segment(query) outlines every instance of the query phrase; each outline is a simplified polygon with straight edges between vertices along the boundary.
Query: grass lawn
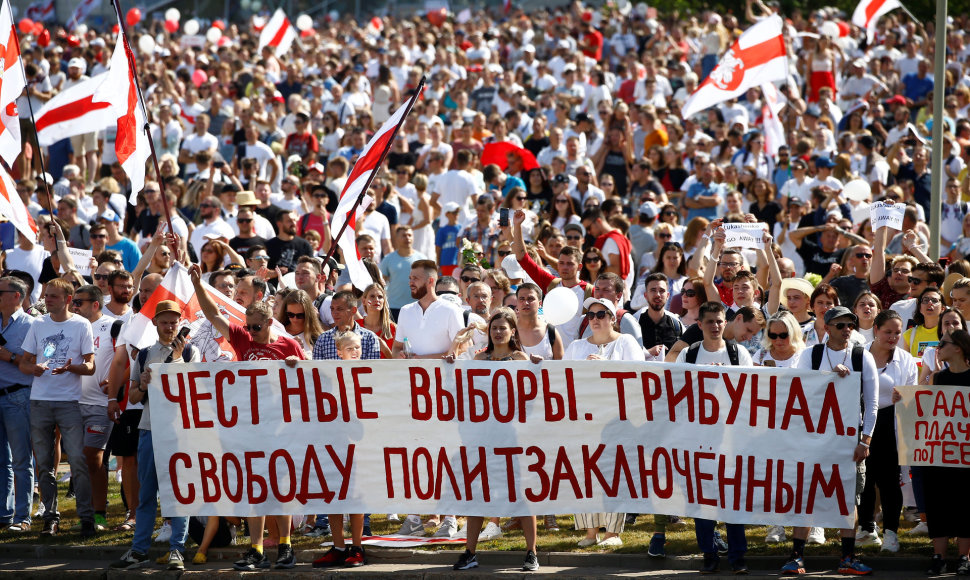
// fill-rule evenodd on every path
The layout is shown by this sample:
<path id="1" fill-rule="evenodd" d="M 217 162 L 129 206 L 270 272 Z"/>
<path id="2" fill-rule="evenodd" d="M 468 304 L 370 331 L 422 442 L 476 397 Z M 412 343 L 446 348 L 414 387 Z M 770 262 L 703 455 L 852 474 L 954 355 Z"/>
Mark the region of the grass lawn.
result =
<path id="1" fill-rule="evenodd" d="M 41 538 L 42 521 L 35 521 L 31 533 L 0 532 L 0 544 L 36 544 L 128 547 L 133 532 L 112 531 L 123 522 L 124 513 L 119 484 L 112 473 L 109 481 L 108 504 L 108 530 L 92 538 L 81 538 L 78 532 L 69 531 L 72 526 L 78 523 L 74 499 L 65 499 L 68 483 L 59 484 L 59 507 L 61 514 L 61 533 L 52 538 Z M 598 552 L 606 550 L 597 547 L 581 548 L 575 544 L 586 534 L 573 529 L 572 515 L 561 515 L 556 519 L 561 529 L 557 532 L 545 532 L 541 517 L 539 524 L 538 548 L 540 552 Z M 653 530 L 653 516 L 641 516 L 633 527 L 628 526 L 622 535 L 624 546 L 612 550 L 617 553 L 646 553 Z M 791 548 L 789 527 L 789 541 L 779 544 L 767 545 L 764 541 L 766 527 L 753 525 L 747 527 L 748 555 L 787 557 Z M 686 555 L 698 553 L 691 519 L 686 527 L 668 528 L 666 550 L 669 555 Z M 917 556 L 930 557 L 932 553 L 930 541 L 926 536 L 912 536 L 902 533 L 914 525 L 903 521 L 900 527 L 900 556 Z M 481 550 L 524 550 L 524 540 L 521 531 L 511 531 L 501 538 L 480 544 Z M 825 531 L 828 541 L 824 546 L 808 546 L 807 555 L 837 556 L 840 552 L 837 530 L 830 529 Z M 387 521 L 384 514 L 374 514 L 372 518 L 372 533 L 377 534 L 393 534 L 401 524 Z M 322 540 L 294 534 L 293 543 L 296 550 L 317 548 Z M 880 552 L 878 547 L 871 546 L 858 549 L 862 557 L 877 555 L 892 557 L 888 552 Z M 436 545 L 433 550 L 462 549 L 458 545 L 450 546 Z M 194 543 L 189 539 L 190 553 L 194 553 Z"/>

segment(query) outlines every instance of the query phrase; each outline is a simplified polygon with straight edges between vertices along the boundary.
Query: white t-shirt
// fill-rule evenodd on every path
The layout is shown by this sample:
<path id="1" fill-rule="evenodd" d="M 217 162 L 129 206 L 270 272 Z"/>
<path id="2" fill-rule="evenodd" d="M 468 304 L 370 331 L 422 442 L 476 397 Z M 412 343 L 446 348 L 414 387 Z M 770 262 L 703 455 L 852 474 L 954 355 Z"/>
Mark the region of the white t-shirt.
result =
<path id="1" fill-rule="evenodd" d="M 462 309 L 445 300 L 438 299 L 431 303 L 427 309 L 423 309 L 419 301 L 414 302 L 403 307 L 400 311 L 397 323 L 395 341 L 402 342 L 407 338 L 415 355 L 423 355 L 446 352 L 450 349 L 455 336 L 465 327 Z"/>
<path id="2" fill-rule="evenodd" d="M 201 151 L 216 150 L 218 146 L 218 140 L 214 135 L 207 133 L 200 136 L 194 132 L 184 137 L 181 149 L 188 151 L 192 156 Z M 192 161 L 186 164 L 185 173 L 187 177 L 194 175 L 198 172 L 195 162 Z"/>
<path id="3" fill-rule="evenodd" d="M 80 364 L 84 356 L 94 353 L 93 339 L 91 325 L 87 319 L 74 315 L 62 322 L 53 322 L 48 314 L 36 321 L 31 326 L 23 342 L 23 350 L 36 355 L 37 364 L 47 364 L 49 370 L 65 365 L 69 359 L 75 364 Z M 34 377 L 30 400 L 61 401 L 80 401 L 82 393 L 81 376 L 70 372 L 54 376 L 48 369 L 41 377 Z"/>
<path id="4" fill-rule="evenodd" d="M 431 192 L 439 195 L 439 203 L 442 207 L 447 203 L 452 202 L 457 203 L 461 210 L 461 216 L 460 223 L 465 223 L 474 217 L 474 210 L 471 206 L 470 199 L 479 193 L 473 177 L 467 170 L 449 170 L 438 178 L 435 183 L 435 189 Z"/>
<path id="5" fill-rule="evenodd" d="M 367 215 L 361 228 L 361 233 L 366 233 L 372 236 L 376 242 L 376 251 L 378 262 L 383 256 L 381 240 L 391 240 L 391 229 L 388 219 L 381 213 L 377 211 L 373 211 Z"/>
<path id="6" fill-rule="evenodd" d="M 730 358 L 726 347 L 714 352 L 709 351 L 704 347 L 702 342 L 697 354 L 696 364 L 712 365 L 719 366 L 731 366 Z M 747 350 L 738 344 L 738 358 L 739 366 L 754 366 L 751 357 Z M 689 348 L 684 348 L 678 355 L 676 363 L 685 363 Z"/>
<path id="7" fill-rule="evenodd" d="M 101 387 L 101 382 L 107 379 L 113 358 L 114 352 L 111 336 L 111 329 L 116 319 L 109 316 L 102 316 L 91 325 L 95 358 L 95 371 L 94 375 L 81 376 L 82 393 L 79 404 L 107 407 L 108 403 L 108 397 Z"/>
<path id="8" fill-rule="evenodd" d="M 236 236 L 236 233 L 228 223 L 220 217 L 215 219 L 211 224 L 203 221 L 193 231 L 189 240 L 197 254 L 201 254 L 201 250 L 206 241 L 204 237 L 207 234 L 214 234 L 227 239 L 231 239 Z"/>
<path id="9" fill-rule="evenodd" d="M 32 249 L 28 251 L 24 250 L 19 247 L 14 247 L 6 252 L 5 267 L 10 270 L 16 270 L 25 271 L 33 276 L 35 283 L 34 288 L 29 299 L 31 303 L 37 302 L 40 298 L 41 286 L 39 282 L 39 278 L 42 268 L 44 259 L 51 255 L 39 244 L 35 244 Z"/>
<path id="10" fill-rule="evenodd" d="M 577 339 L 570 343 L 563 355 L 563 360 L 586 360 L 590 354 L 596 354 L 606 359 L 613 360 L 645 361 L 643 349 L 631 335 L 621 334 L 615 341 L 601 345 L 592 344 L 587 338 Z"/>

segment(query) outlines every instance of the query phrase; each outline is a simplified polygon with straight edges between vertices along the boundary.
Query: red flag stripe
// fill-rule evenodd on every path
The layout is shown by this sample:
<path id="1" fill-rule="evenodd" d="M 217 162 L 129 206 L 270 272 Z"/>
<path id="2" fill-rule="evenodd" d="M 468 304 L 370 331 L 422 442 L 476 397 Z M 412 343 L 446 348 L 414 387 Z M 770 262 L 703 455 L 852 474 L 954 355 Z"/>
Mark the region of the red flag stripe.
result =
<path id="1" fill-rule="evenodd" d="M 118 160 L 123 165 L 135 151 L 137 147 L 137 131 L 142 129 L 136 126 L 135 107 L 138 107 L 138 98 L 137 91 L 130 64 L 129 63 L 127 74 L 129 83 L 128 90 L 127 109 L 126 114 L 118 119 L 116 142 L 116 152 Z M 124 50 L 128 51 L 127 44 Z"/>
<path id="2" fill-rule="evenodd" d="M 42 116 L 37 119 L 36 130 L 39 132 L 51 126 L 79 118 L 88 113 L 98 110 L 106 109 L 110 107 L 110 103 L 104 102 L 93 102 L 93 94 L 79 100 L 48 111 Z"/>
<path id="3" fill-rule="evenodd" d="M 765 64 L 776 58 L 785 57 L 786 53 L 784 40 L 782 36 L 776 36 L 758 44 L 749 47 L 745 49 L 740 48 L 739 43 L 735 43 L 732 48 L 737 58 L 743 62 L 746 70 L 754 68 Z M 703 86 L 713 82 L 710 76 L 700 85 Z"/>
<path id="4" fill-rule="evenodd" d="M 866 17 L 866 24 L 870 23 L 872 19 L 881 8 L 885 4 L 886 0 L 872 0 L 866 7 L 865 13 Z"/>
<path id="5" fill-rule="evenodd" d="M 282 24 L 268 44 L 269 45 L 274 47 L 279 46 L 287 32 L 290 27 L 290 23 L 288 19 L 284 18 Z"/>

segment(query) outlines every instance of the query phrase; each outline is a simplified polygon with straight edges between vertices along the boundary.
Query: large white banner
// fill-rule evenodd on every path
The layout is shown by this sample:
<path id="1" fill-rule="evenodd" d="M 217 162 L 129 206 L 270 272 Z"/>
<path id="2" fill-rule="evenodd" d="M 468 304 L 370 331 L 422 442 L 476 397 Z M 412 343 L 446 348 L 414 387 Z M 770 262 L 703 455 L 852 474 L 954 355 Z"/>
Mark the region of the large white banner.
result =
<path id="1" fill-rule="evenodd" d="M 811 525 L 842 528 L 851 526 L 856 473 L 852 455 L 859 434 L 859 376 L 840 379 L 833 373 L 670 364 L 579 361 L 444 364 L 440 361 L 393 361 L 305 361 L 292 368 L 276 361 L 156 365 L 149 391 L 153 441 L 163 509 L 167 515 L 237 515 L 325 513 L 451 513 L 496 516 L 589 512 L 629 512 L 683 515 L 740 523 Z"/>
<path id="2" fill-rule="evenodd" d="M 898 460 L 901 465 L 924 466 L 970 467 L 970 428 L 967 421 L 970 416 L 970 387 L 920 385 L 922 386 L 901 386 L 897 388 L 902 398 L 896 405 L 897 439 Z"/>

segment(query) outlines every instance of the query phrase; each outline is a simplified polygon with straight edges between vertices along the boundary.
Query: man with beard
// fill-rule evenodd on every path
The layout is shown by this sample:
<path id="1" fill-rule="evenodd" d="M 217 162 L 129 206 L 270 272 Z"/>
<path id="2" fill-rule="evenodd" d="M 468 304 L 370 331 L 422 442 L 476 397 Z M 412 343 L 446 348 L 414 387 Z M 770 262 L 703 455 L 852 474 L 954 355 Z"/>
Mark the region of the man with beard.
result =
<path id="1" fill-rule="evenodd" d="M 447 300 L 439 300 L 435 289 L 438 276 L 437 266 L 432 260 L 418 260 L 412 264 L 409 280 L 411 295 L 416 301 L 403 307 L 399 314 L 395 339 L 392 350 L 394 358 L 405 358 L 403 350 L 405 338 L 409 342 L 414 358 L 439 359 L 447 354 L 457 333 L 464 328 L 462 310 Z"/>
<path id="2" fill-rule="evenodd" d="M 206 236 L 215 236 L 219 238 L 232 239 L 236 235 L 231 226 L 221 217 L 221 204 L 218 198 L 214 196 L 208 196 L 203 199 L 199 207 L 199 216 L 202 221 L 193 231 L 190 237 L 190 242 L 196 252 L 199 252 L 206 241 Z"/>
<path id="3" fill-rule="evenodd" d="M 134 288 L 132 275 L 128 272 L 123 270 L 115 270 L 108 275 L 108 288 L 111 297 L 111 301 L 103 306 L 103 313 L 107 315 L 125 322 L 129 321 L 133 315 L 133 311 L 129 304 L 131 302 L 134 292 Z"/>
<path id="4" fill-rule="evenodd" d="M 305 239 L 297 237 L 297 222 L 295 214 L 290 211 L 281 211 L 277 216 L 277 236 L 267 241 L 265 245 L 270 260 L 268 266 L 270 270 L 279 267 L 284 274 L 296 269 L 299 259 L 303 256 L 313 256 L 313 248 Z"/>
<path id="5" fill-rule="evenodd" d="M 685 328 L 678 316 L 665 309 L 668 298 L 668 279 L 663 273 L 651 273 L 646 279 L 645 294 L 647 301 L 647 306 L 635 314 L 642 334 L 643 345 L 646 350 L 646 354 L 654 360 L 663 360 L 665 355 L 684 332 Z"/>

